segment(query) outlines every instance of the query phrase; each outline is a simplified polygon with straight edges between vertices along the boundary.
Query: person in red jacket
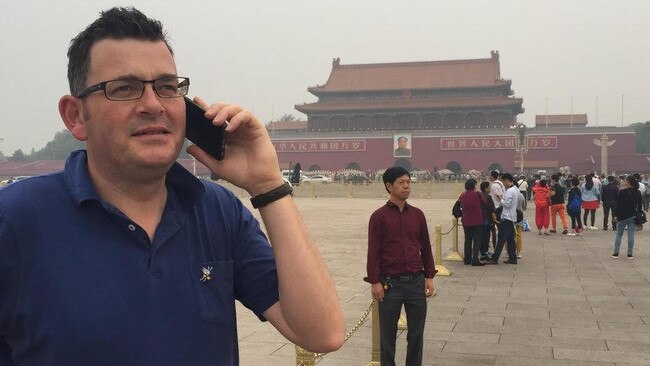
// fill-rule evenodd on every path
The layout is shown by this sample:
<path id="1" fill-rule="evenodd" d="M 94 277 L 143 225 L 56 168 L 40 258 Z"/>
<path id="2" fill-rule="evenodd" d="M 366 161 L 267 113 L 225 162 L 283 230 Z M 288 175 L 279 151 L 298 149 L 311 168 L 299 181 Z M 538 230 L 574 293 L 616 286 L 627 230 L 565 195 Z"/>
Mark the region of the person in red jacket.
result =
<path id="1" fill-rule="evenodd" d="M 549 204 L 550 190 L 547 184 L 546 179 L 541 179 L 538 184 L 535 185 L 532 189 L 533 193 L 534 191 L 536 208 L 535 219 L 536 225 L 538 229 L 538 235 L 549 235 L 548 230 L 550 220 L 549 209 Z"/>

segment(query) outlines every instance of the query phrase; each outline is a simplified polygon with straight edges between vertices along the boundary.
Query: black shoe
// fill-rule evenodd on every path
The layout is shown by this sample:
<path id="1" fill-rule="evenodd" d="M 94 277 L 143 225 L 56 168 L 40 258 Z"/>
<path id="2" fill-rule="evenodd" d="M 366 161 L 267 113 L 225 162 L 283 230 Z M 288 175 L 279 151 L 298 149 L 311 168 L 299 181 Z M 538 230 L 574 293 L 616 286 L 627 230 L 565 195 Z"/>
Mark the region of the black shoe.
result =
<path id="1" fill-rule="evenodd" d="M 478 262 L 474 262 L 470 264 L 473 266 L 484 266 L 487 264 L 485 263 Z"/>
<path id="2" fill-rule="evenodd" d="M 604 226 L 602 230 L 605 231 L 609 230 L 608 229 L 607 226 Z"/>
<path id="3" fill-rule="evenodd" d="M 488 261 L 491 259 L 486 255 L 485 254 L 480 256 L 480 261 Z"/>
<path id="4" fill-rule="evenodd" d="M 490 265 L 498 265 L 498 260 L 491 259 L 487 261 L 486 260 L 485 264 Z"/>
<path id="5" fill-rule="evenodd" d="M 507 261 L 503 261 L 503 263 L 510 264 L 517 264 L 517 261 L 515 260 L 505 260 Z"/>
<path id="6" fill-rule="evenodd" d="M 550 233 L 556 233 L 558 232 L 554 229 L 549 230 Z"/>

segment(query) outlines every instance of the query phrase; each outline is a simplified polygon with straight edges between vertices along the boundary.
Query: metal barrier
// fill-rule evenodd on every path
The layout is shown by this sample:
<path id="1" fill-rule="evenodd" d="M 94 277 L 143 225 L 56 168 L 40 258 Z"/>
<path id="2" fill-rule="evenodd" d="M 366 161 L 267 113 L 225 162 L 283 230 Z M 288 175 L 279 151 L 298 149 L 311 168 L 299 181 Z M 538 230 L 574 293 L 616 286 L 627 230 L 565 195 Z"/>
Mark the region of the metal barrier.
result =
<path id="1" fill-rule="evenodd" d="M 379 332 L 379 321 L 378 312 L 375 314 L 375 308 L 377 308 L 377 301 L 373 299 L 373 300 L 362 316 L 353 328 L 345 334 L 344 342 L 347 342 L 352 336 L 367 320 L 371 312 L 373 313 L 373 350 L 375 346 L 375 320 L 377 323 L 377 333 Z M 307 351 L 295 345 L 296 351 L 296 366 L 314 366 L 318 360 L 319 360 L 328 353 L 315 353 Z M 379 336 L 377 335 L 377 350 L 379 350 Z M 379 351 L 377 351 L 377 355 L 379 355 Z M 379 366 L 379 362 L 375 365 Z"/>
<path id="2" fill-rule="evenodd" d="M 460 254 L 458 249 L 459 245 L 458 227 L 459 227 L 457 218 L 452 218 L 452 229 L 450 230 L 452 233 L 452 250 L 442 259 L 449 261 L 463 261 L 463 257 Z"/>

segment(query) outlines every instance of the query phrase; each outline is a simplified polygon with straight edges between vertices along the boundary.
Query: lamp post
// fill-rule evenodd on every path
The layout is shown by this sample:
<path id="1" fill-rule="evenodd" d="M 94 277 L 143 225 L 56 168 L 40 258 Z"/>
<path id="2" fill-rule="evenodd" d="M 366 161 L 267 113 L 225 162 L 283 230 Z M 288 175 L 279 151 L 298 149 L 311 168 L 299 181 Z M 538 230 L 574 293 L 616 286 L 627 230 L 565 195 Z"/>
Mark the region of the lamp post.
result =
<path id="1" fill-rule="evenodd" d="M 526 136 L 528 128 L 525 124 L 520 122 L 516 124 L 509 127 L 515 132 L 515 151 L 519 154 L 520 162 L 520 173 L 523 174 L 524 170 L 524 156 L 527 152 L 528 148 Z"/>

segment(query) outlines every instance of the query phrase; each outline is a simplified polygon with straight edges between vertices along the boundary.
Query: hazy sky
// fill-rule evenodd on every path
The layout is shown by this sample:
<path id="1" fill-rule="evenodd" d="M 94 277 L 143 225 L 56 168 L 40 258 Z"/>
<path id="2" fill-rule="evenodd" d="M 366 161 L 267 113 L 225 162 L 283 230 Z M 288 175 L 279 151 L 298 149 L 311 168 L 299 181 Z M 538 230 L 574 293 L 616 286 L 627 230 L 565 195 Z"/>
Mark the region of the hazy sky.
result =
<path id="1" fill-rule="evenodd" d="M 606 1 L 602 0 L 560 1 L 489 0 L 419 1 L 343 0 L 313 1 L 277 0 L 273 1 L 165 0 L 103 1 L 0 0 L 0 58 L 1 96 L 0 150 L 9 155 L 19 148 L 28 154 L 32 148 L 40 149 L 59 131 L 65 128 L 58 114 L 57 105 L 59 97 L 68 92 L 66 76 L 66 53 L 70 39 L 96 18 L 99 11 L 117 5 L 132 5 L 163 22 L 171 36 L 179 74 L 191 77 L 190 95 L 200 95 L 210 101 L 234 102 L 253 110 L 265 122 L 287 113 L 306 118 L 292 108 L 296 104 L 316 101 L 306 88 L 327 82 L 333 58 L 340 57 L 342 64 L 489 58 L 491 49 L 500 51 L 502 78 L 511 79 L 515 96 L 523 98 L 526 112 L 518 118 L 531 127 L 537 114 L 555 114 L 588 113 L 591 125 L 625 125 L 650 119 L 650 0 Z"/>

